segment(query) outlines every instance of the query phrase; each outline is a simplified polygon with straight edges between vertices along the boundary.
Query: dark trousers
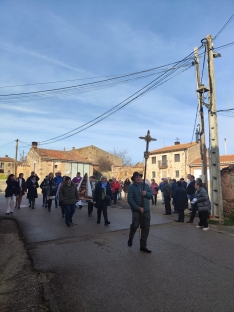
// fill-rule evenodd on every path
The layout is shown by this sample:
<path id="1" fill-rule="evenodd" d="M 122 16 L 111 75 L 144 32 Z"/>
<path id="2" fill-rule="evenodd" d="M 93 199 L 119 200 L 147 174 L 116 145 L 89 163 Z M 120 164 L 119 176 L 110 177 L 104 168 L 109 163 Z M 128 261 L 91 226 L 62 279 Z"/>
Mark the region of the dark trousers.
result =
<path id="1" fill-rule="evenodd" d="M 51 211 L 52 201 L 52 199 L 48 199 L 50 200 L 47 200 L 48 211 Z"/>
<path id="2" fill-rule="evenodd" d="M 65 213 L 65 205 L 60 201 L 59 202 L 59 206 L 61 207 L 61 211 L 63 217 Z"/>
<path id="3" fill-rule="evenodd" d="M 43 193 L 43 205 L 46 206 L 47 204 L 47 197 L 45 193 Z"/>
<path id="4" fill-rule="evenodd" d="M 167 214 L 171 214 L 171 200 L 170 196 L 165 196 L 164 194 L 165 209 L 165 213 Z"/>
<path id="5" fill-rule="evenodd" d="M 100 221 L 101 219 L 101 214 L 103 211 L 103 216 L 106 223 L 108 221 L 107 208 L 107 202 L 105 200 L 101 200 L 98 204 L 97 213 L 97 220 Z"/>
<path id="6" fill-rule="evenodd" d="M 90 215 L 93 211 L 93 202 L 88 202 L 88 214 Z"/>
<path id="7" fill-rule="evenodd" d="M 55 206 L 57 209 L 58 204 L 56 196 L 55 197 Z"/>
<path id="8" fill-rule="evenodd" d="M 184 210 L 178 210 L 178 219 L 180 222 L 184 222 Z"/>
<path id="9" fill-rule="evenodd" d="M 197 206 L 196 202 L 195 204 L 192 204 L 192 212 L 190 218 L 191 221 L 193 221 L 196 216 Z"/>
<path id="10" fill-rule="evenodd" d="M 150 212 L 148 211 L 141 214 L 140 212 L 134 211 L 132 213 L 132 223 L 130 226 L 130 228 L 129 239 L 132 240 L 134 236 L 136 231 L 139 227 L 140 223 L 141 225 L 141 231 L 140 246 L 141 248 L 145 248 L 147 245 L 147 240 L 149 232 L 150 222 Z"/>
<path id="11" fill-rule="evenodd" d="M 33 209 L 35 205 L 35 198 L 31 199 L 29 199 L 29 203 Z"/>
<path id="12" fill-rule="evenodd" d="M 75 204 L 68 204 L 66 205 L 65 206 L 65 221 L 68 226 L 70 226 L 70 222 L 72 222 L 72 218 L 75 212 L 76 206 Z"/>
<path id="13" fill-rule="evenodd" d="M 114 204 L 116 204 L 117 200 L 117 196 L 118 192 L 114 192 L 116 193 L 113 193 Z"/>
<path id="14" fill-rule="evenodd" d="M 199 226 L 204 226 L 204 228 L 207 228 L 208 226 L 208 211 L 200 211 L 199 213 L 198 211 L 200 221 L 199 224 Z"/>
<path id="15" fill-rule="evenodd" d="M 157 201 L 157 194 L 153 194 L 152 205 L 155 205 L 156 207 Z"/>

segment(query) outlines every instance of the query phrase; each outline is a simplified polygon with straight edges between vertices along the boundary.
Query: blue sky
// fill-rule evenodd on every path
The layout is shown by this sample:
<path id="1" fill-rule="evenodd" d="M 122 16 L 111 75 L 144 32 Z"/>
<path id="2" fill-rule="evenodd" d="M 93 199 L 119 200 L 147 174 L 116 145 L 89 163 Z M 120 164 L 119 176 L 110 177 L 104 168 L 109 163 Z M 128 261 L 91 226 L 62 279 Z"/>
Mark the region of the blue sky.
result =
<path id="1" fill-rule="evenodd" d="M 192 52 L 195 46 L 199 46 L 202 38 L 210 34 L 214 37 L 234 12 L 234 4 L 233 0 L 215 1 L 153 1 L 149 0 L 87 1 L 20 1 L 0 0 L 0 7 L 0 86 L 14 85 L 105 76 L 135 72 L 178 61 Z M 54 149 L 70 149 L 74 146 L 77 148 L 93 144 L 105 150 L 120 149 L 127 149 L 135 163 L 143 160 L 144 143 L 138 137 L 144 135 L 150 128 L 152 136 L 157 138 L 157 142 L 151 143 L 150 150 L 173 144 L 177 136 L 182 144 L 191 141 L 193 130 L 197 103 L 195 79 L 195 68 L 190 69 L 132 103 L 117 113 L 91 128 L 65 140 L 40 147 Z M 24 102 L 0 101 L 0 146 L 16 139 L 26 142 L 47 140 L 77 127 L 101 114 L 126 98 L 151 81 L 153 77 L 146 79 L 101 90 L 62 97 L 54 97 Z M 233 58 L 234 46 L 220 51 L 222 57 L 215 60 L 215 70 L 217 94 L 217 109 L 233 108 L 234 98 Z M 234 154 L 233 127 L 233 118 L 219 115 L 219 128 L 220 154 L 224 154 L 224 138 L 226 138 L 228 153 Z M 20 87 L 0 88 L 0 94 L 35 91 L 72 85 L 74 82 Z M 234 22 L 233 20 L 214 42 L 215 47 L 234 41 Z M 15 150 L 13 143 L 0 149 L 0 156 L 8 155 L 14 157 Z M 21 142 L 19 152 L 29 151 Z M 206 65 L 203 82 L 207 85 Z M 205 118 L 207 128 L 207 115 Z"/>

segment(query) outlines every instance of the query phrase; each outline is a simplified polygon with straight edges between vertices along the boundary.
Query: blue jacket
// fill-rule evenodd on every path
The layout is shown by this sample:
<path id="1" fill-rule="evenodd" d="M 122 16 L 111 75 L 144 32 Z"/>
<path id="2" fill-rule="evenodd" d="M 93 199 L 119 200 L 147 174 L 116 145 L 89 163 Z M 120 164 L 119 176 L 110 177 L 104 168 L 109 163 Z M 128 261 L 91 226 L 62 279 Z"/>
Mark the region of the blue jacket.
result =
<path id="1" fill-rule="evenodd" d="M 63 182 L 63 180 L 62 176 L 58 176 L 53 179 L 55 180 L 57 185 L 56 189 L 58 189 L 59 184 Z"/>
<path id="2" fill-rule="evenodd" d="M 139 208 L 142 207 L 142 197 L 143 183 L 142 183 L 139 185 L 135 183 L 132 183 L 129 188 L 128 191 L 128 202 L 130 206 L 132 211 L 139 211 Z M 144 198 L 144 211 L 150 211 L 150 207 L 149 200 L 151 200 L 153 198 L 153 194 L 148 184 L 145 184 L 146 197 L 145 195 Z"/>
<path id="3" fill-rule="evenodd" d="M 162 193 L 164 190 L 164 185 L 161 181 L 159 184 L 159 188 Z"/>

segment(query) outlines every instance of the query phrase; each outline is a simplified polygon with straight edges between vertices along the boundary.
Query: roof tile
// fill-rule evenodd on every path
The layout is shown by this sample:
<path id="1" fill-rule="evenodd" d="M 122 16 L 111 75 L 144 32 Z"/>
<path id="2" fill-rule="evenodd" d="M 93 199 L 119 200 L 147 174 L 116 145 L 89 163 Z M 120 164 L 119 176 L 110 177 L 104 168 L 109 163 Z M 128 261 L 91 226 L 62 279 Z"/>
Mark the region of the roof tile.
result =
<path id="1" fill-rule="evenodd" d="M 193 142 L 189 143 L 179 144 L 176 145 L 168 146 L 155 150 L 151 151 L 150 153 L 151 155 L 166 152 L 171 152 L 181 150 L 187 149 L 194 146 L 199 143 Z"/>
<path id="2" fill-rule="evenodd" d="M 221 155 L 220 158 L 220 163 L 234 163 L 234 154 L 231 154 L 227 155 Z M 199 158 L 195 159 L 194 161 L 192 161 L 190 165 L 200 165 L 201 163 L 201 158 Z M 208 159 L 207 160 L 208 162 Z"/>
<path id="3" fill-rule="evenodd" d="M 60 160 L 75 161 L 85 163 L 90 163 L 88 160 L 83 157 L 80 157 L 78 154 L 71 151 L 65 151 L 55 150 L 45 149 L 37 148 L 38 152 L 42 159 L 49 159 Z"/>

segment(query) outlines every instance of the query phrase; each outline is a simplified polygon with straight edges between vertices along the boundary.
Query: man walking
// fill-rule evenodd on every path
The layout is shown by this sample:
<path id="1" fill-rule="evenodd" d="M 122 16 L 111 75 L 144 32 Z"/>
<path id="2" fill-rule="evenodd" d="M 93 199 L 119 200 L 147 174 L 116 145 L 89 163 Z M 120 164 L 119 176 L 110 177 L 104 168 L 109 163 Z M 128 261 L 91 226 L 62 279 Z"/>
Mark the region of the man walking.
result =
<path id="1" fill-rule="evenodd" d="M 72 182 L 70 177 L 67 177 L 66 176 L 64 185 L 62 185 L 59 192 L 59 196 L 60 200 L 65 206 L 65 221 L 67 226 L 70 227 L 70 224 L 72 224 L 72 218 L 74 214 L 76 207 L 75 203 L 79 201 L 78 193 L 76 185 Z"/>
<path id="2" fill-rule="evenodd" d="M 165 214 L 163 215 L 171 215 L 171 201 L 172 191 L 172 187 L 170 183 L 169 184 L 167 179 L 166 177 L 163 181 L 164 185 L 164 194 L 165 210 Z"/>
<path id="3" fill-rule="evenodd" d="M 130 186 L 128 190 L 128 202 L 131 208 L 132 212 L 132 223 L 130 227 L 130 231 L 129 235 L 128 246 L 131 248 L 134 235 L 140 224 L 141 229 L 140 250 L 144 252 L 151 253 L 151 250 L 147 248 L 147 240 L 149 232 L 150 222 L 150 205 L 149 201 L 153 199 L 153 194 L 148 184 L 145 184 L 145 190 L 143 191 L 142 175 L 135 171 L 131 179 L 134 182 Z"/>

